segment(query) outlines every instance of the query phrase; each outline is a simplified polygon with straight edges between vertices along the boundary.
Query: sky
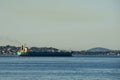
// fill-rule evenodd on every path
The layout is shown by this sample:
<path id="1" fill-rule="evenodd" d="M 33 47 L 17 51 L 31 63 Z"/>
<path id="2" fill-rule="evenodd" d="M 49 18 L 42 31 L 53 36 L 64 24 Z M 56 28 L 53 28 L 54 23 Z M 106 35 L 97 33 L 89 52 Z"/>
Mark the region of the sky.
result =
<path id="1" fill-rule="evenodd" d="M 9 45 L 7 44 L 20 46 L 22 44 L 27 44 L 27 46 L 48 47 L 54 47 L 59 49 L 78 50 L 84 50 L 89 49 L 95 47 L 103 47 L 116 50 L 120 49 L 120 0 L 0 0 L 0 45 Z"/>

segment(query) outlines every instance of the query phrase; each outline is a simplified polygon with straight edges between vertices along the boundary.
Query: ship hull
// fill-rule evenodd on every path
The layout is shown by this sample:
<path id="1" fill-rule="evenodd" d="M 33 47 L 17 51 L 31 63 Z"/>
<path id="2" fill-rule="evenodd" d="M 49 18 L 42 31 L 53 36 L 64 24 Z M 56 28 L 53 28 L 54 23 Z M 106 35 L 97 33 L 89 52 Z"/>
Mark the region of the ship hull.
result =
<path id="1" fill-rule="evenodd" d="M 66 57 L 71 57 L 72 55 L 72 53 L 70 52 L 25 52 L 27 53 L 23 52 L 18 52 L 16 53 L 20 56 L 59 56 L 57 57 L 61 56 Z"/>

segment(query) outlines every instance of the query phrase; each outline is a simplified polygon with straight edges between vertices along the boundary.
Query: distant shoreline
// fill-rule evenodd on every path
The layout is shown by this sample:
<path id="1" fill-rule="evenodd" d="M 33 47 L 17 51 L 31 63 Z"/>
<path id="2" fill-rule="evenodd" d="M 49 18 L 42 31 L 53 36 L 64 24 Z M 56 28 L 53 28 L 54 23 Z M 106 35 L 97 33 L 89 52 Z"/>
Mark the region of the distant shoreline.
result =
<path id="1" fill-rule="evenodd" d="M 71 57 L 116 57 L 120 58 L 120 56 L 112 55 L 80 55 L 78 56 L 74 55 Z M 0 55 L 0 57 L 22 57 L 22 56 L 14 55 Z M 56 57 L 54 56 L 24 56 L 25 57 Z M 61 55 L 61 57 L 62 57 L 62 56 Z"/>
<path id="2" fill-rule="evenodd" d="M 32 47 L 28 49 L 30 50 L 28 51 L 33 52 L 62 52 L 60 51 L 65 52 L 72 52 L 72 55 L 75 56 L 84 56 L 88 55 L 93 56 L 120 56 L 120 50 L 112 50 L 105 48 L 100 47 L 92 48 L 88 50 L 77 51 L 71 50 L 61 50 L 56 48 L 50 47 Z M 4 46 L 0 46 L 0 56 L 17 56 L 17 54 L 16 54 L 20 47 L 19 47 L 8 45 Z"/>

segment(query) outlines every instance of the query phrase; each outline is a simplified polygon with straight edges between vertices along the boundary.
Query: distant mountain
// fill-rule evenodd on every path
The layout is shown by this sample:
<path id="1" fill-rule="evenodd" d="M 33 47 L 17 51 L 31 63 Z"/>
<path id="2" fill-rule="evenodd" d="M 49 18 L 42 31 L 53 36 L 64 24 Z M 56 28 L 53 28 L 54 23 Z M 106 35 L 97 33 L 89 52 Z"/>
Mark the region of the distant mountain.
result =
<path id="1" fill-rule="evenodd" d="M 95 52 L 104 52 L 111 51 L 111 49 L 104 48 L 100 47 L 95 47 L 97 48 L 92 48 L 86 51 Z"/>

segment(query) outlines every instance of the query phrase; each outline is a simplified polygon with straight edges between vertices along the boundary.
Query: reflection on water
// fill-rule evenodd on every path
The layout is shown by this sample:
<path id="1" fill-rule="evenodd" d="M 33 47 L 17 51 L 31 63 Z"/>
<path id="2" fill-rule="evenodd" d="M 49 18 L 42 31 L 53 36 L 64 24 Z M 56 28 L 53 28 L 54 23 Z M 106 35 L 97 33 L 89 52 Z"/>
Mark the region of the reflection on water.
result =
<path id="1" fill-rule="evenodd" d="M 4 56 L 0 57 L 0 80 L 120 80 L 120 76 L 119 78 L 120 72 L 120 57 L 99 57 L 101 56 L 95 57 L 90 56 L 82 57 L 84 56 L 78 57 L 16 57 L 18 56 L 11 57 L 13 56 L 7 57 L 2 57 Z"/>

